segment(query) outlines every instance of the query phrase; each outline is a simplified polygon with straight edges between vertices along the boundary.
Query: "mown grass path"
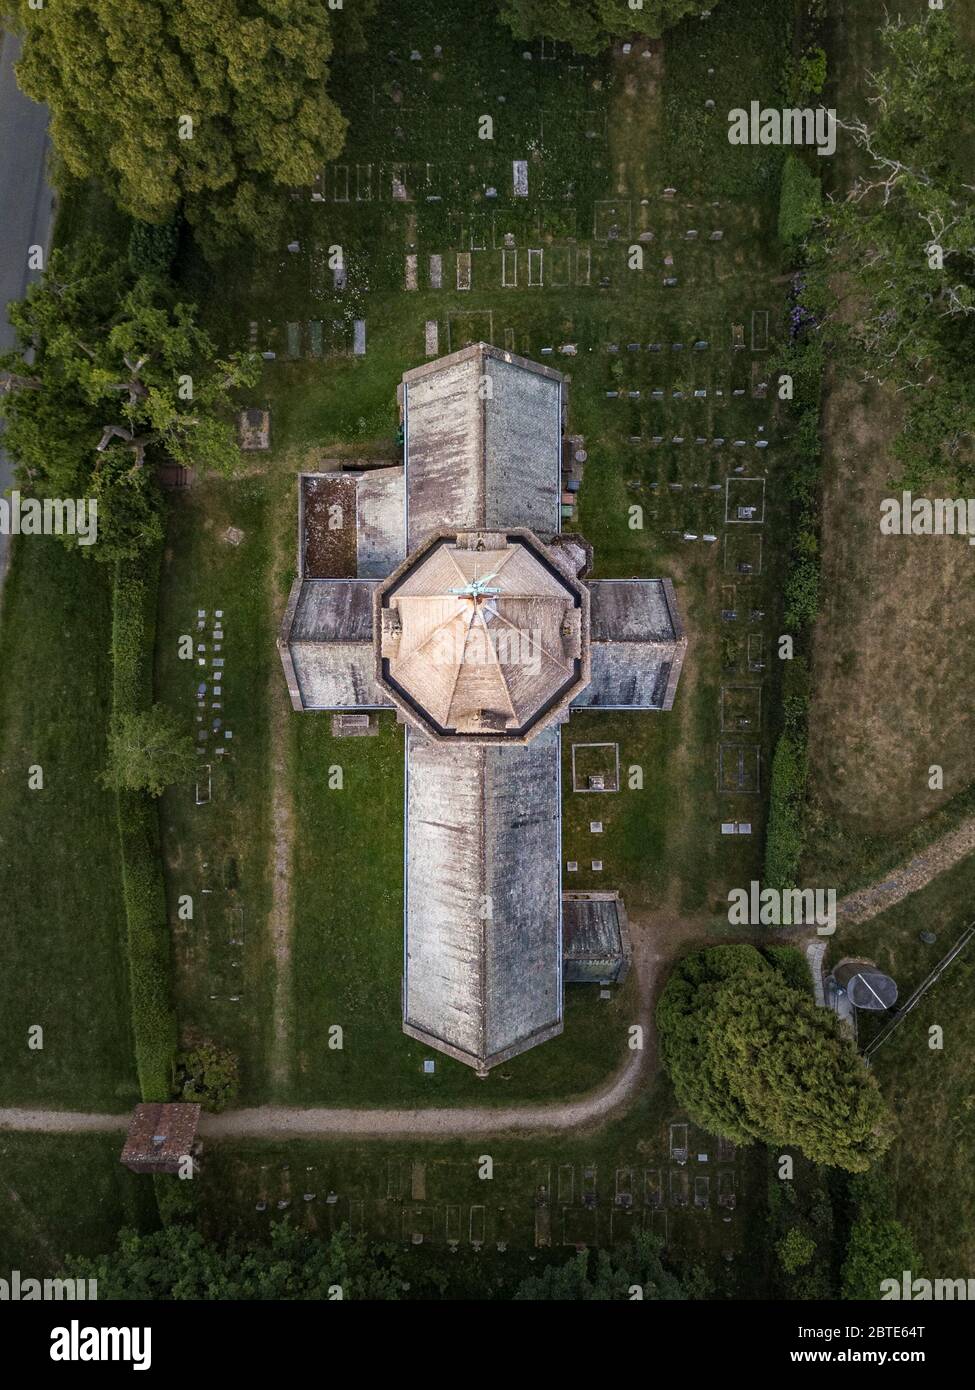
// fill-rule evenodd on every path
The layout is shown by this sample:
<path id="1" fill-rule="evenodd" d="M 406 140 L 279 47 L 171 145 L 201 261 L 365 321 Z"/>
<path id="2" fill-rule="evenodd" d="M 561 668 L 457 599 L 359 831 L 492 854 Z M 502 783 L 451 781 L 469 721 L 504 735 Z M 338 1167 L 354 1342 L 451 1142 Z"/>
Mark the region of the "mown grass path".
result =
<path id="1" fill-rule="evenodd" d="M 933 880 L 975 851 L 975 816 L 941 837 L 885 875 L 882 880 L 850 893 L 839 902 L 837 909 L 838 922 L 848 925 L 864 923 L 922 889 Z"/>

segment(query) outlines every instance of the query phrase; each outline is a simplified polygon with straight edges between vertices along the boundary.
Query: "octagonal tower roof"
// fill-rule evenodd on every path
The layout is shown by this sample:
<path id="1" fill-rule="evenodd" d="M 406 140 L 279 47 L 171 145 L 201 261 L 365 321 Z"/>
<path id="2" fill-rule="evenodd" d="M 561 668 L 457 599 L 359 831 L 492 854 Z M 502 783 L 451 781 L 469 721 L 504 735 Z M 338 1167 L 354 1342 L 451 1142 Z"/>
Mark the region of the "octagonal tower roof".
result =
<path id="1" fill-rule="evenodd" d="M 563 716 L 570 701 L 589 681 L 589 594 L 532 533 L 520 530 L 506 533 L 439 533 L 405 562 L 376 593 L 377 678 L 410 723 L 433 738 L 482 742 L 524 742 Z"/>

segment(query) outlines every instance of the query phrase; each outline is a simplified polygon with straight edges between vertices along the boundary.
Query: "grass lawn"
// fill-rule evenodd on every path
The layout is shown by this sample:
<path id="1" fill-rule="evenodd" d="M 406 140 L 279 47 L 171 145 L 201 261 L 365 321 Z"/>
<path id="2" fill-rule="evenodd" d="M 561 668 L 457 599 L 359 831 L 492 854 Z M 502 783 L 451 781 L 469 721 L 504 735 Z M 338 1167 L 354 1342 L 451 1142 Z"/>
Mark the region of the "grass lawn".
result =
<path id="1" fill-rule="evenodd" d="M 152 1181 L 129 1172 L 118 1161 L 122 1135 L 53 1135 L 4 1133 L 0 1135 L 0 1168 L 4 1174 L 0 1189 L 0 1266 L 6 1279 L 15 1268 L 25 1277 L 44 1277 L 58 1271 L 66 1255 L 95 1255 L 113 1247 L 118 1228 L 150 1229 L 157 1221 Z"/>
<path id="2" fill-rule="evenodd" d="M 841 891 L 880 874 L 971 810 L 975 763 L 969 729 L 970 673 L 958 654 L 975 640 L 975 607 L 970 584 L 970 550 L 955 537 L 908 538 L 882 537 L 879 530 L 880 500 L 900 494 L 900 472 L 890 448 L 900 426 L 902 407 L 891 390 L 857 381 L 836 369 L 827 371 L 823 421 L 824 448 L 822 614 L 816 635 L 812 668 L 814 691 L 810 717 L 811 836 L 804 867 L 806 880 L 835 884 Z M 879 34 L 887 9 L 881 0 L 833 6 L 830 103 L 852 116 L 868 116 L 866 75 L 884 60 Z M 858 152 L 847 140 L 839 145 L 836 162 L 824 160 L 834 193 L 841 194 L 855 175 Z M 896 7 L 909 23 L 923 17 L 928 8 L 921 0 Z M 927 487 L 930 497 L 954 497 L 957 485 L 947 480 Z M 929 787 L 930 769 L 943 768 L 943 787 Z M 952 13 L 970 31 L 971 19 L 957 6 Z"/>
<path id="3" fill-rule="evenodd" d="M 505 1103 L 526 1099 L 554 1098 L 592 1088 L 622 1060 L 636 1006 L 633 987 L 626 984 L 609 1002 L 599 1000 L 596 987 L 570 987 L 566 992 L 566 1031 L 560 1038 L 511 1060 L 481 1082 L 470 1069 L 404 1036 L 400 1026 L 400 986 L 403 946 L 403 732 L 391 716 L 382 719 L 378 737 L 334 741 L 327 718 L 295 718 L 293 730 L 298 842 L 295 876 L 296 1098 L 308 1103 L 408 1104 L 413 1103 Z M 329 1029 L 337 1023 L 344 1031 L 341 1051 L 329 1048 Z M 328 772 L 342 767 L 343 790 L 328 790 Z M 435 1054 L 436 1073 L 423 1075 L 422 1059 Z"/>
<path id="4" fill-rule="evenodd" d="M 241 1058 L 243 1100 L 266 1095 L 274 969 L 267 928 L 271 870 L 270 719 L 271 682 L 281 675 L 274 644 L 276 596 L 284 584 L 276 579 L 276 534 L 293 499 L 283 480 L 274 476 L 226 482 L 211 480 L 174 500 L 164 555 L 156 659 L 156 696 L 183 714 L 197 732 L 203 732 L 200 784 L 209 786 L 210 800 L 198 806 L 196 786 L 175 786 L 163 796 L 161 822 L 176 967 L 177 1008 L 184 1042 L 204 1036 L 233 1048 Z M 223 661 L 219 700 L 215 697 L 214 667 L 179 658 L 179 638 L 187 633 L 206 648 L 205 660 Z M 193 919 L 181 921 L 177 902 L 184 894 L 193 898 Z M 236 545 L 224 538 L 230 526 L 243 533 Z M 200 683 L 208 685 L 202 709 L 196 696 Z M 222 631 L 218 656 L 213 632 Z M 207 615 L 200 630 L 199 610 Z"/>
<path id="5" fill-rule="evenodd" d="M 931 1271 L 943 1277 L 971 1269 L 975 1256 L 975 1096 L 972 1077 L 975 1024 L 972 1017 L 972 987 L 975 980 L 975 948 L 971 943 L 874 1055 L 871 1065 L 900 1122 L 900 1133 L 886 1161 L 894 1183 L 899 1216 L 915 1233 L 917 1247 Z M 862 955 L 896 978 L 902 1003 L 937 964 L 975 917 L 975 861 L 969 859 L 940 877 L 920 893 L 860 927 L 844 929 L 831 945 L 830 961 Z M 878 1031 L 882 1021 L 860 1014 L 860 1039 L 863 1044 Z M 937 933 L 935 945 L 924 945 L 918 935 L 924 929 Z M 931 1048 L 931 1029 L 941 1028 L 944 1046 Z"/>
<path id="6" fill-rule="evenodd" d="M 0 899 L 4 927 L 0 937 L 0 1099 L 5 1104 L 32 1103 L 67 1108 L 120 1111 L 137 1098 L 130 1023 L 124 921 L 119 882 L 118 841 L 114 796 L 98 787 L 95 776 L 105 765 L 105 741 L 110 699 L 110 580 L 103 566 L 64 548 L 57 539 L 38 537 L 18 540 L 5 589 L 0 645 Z M 28 1029 L 43 1027 L 43 1049 L 28 1048 Z M 27 777 L 34 766 L 43 770 L 43 788 L 30 791 Z"/>

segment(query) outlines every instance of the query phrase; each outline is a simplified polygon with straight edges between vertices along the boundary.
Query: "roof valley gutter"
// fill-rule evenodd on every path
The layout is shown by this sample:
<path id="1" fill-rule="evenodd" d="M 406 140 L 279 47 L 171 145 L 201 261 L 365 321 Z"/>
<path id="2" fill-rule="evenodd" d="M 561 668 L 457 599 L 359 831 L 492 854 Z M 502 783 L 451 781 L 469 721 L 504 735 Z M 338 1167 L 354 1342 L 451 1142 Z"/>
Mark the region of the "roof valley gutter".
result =
<path id="1" fill-rule="evenodd" d="M 557 750 L 556 770 L 557 774 L 557 837 L 558 855 L 556 865 L 556 890 L 558 922 L 557 936 L 558 984 L 558 1021 L 562 1024 L 564 1017 L 564 952 L 563 935 L 564 931 L 562 891 L 562 841 L 563 825 L 562 802 L 562 729 L 558 726 L 555 731 Z"/>
<path id="2" fill-rule="evenodd" d="M 478 848 L 478 860 L 480 868 L 480 879 L 479 910 L 481 915 L 482 929 L 480 936 L 482 1006 L 480 1010 L 480 1062 L 482 1066 L 489 1056 L 488 1049 L 488 934 L 493 924 L 494 905 L 493 896 L 488 900 L 486 892 L 489 885 L 493 888 L 493 878 L 488 868 L 487 859 L 489 839 L 487 832 L 488 814 L 488 759 L 495 750 L 481 744 L 478 749 L 481 772 L 480 782 L 481 796 L 480 841 Z"/>
<path id="3" fill-rule="evenodd" d="M 403 810 L 403 969 L 401 989 L 401 1012 L 403 1021 L 407 1021 L 408 934 L 409 858 L 409 749 L 410 731 L 408 726 L 404 725 L 404 787 Z"/>
<path id="4" fill-rule="evenodd" d="M 562 493 L 562 459 L 563 437 L 563 382 L 560 377 L 558 385 L 556 444 L 557 455 L 556 462 L 556 506 L 555 511 L 556 529 L 555 534 L 562 535 L 562 509 L 561 505 Z"/>
<path id="5" fill-rule="evenodd" d="M 404 482 L 404 551 L 403 560 L 410 552 L 409 527 L 409 498 L 408 475 L 409 443 L 409 385 L 404 380 L 403 387 L 403 460 Z"/>
<path id="6" fill-rule="evenodd" d="M 488 510 L 487 461 L 488 396 L 479 389 L 479 419 L 480 441 L 477 472 L 478 486 L 480 490 L 479 510 L 480 524 L 476 529 L 489 527 Z M 487 380 L 493 394 L 493 378 L 488 377 L 487 365 L 491 355 L 485 352 L 482 344 L 479 349 L 478 365 L 480 366 L 478 388 Z"/>

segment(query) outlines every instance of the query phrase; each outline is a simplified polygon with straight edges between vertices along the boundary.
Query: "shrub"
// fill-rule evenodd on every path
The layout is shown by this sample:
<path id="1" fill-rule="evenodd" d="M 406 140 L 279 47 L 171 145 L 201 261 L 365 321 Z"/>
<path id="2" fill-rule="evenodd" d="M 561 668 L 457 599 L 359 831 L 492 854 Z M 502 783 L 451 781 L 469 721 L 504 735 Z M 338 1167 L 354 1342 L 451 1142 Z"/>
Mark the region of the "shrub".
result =
<path id="1" fill-rule="evenodd" d="M 239 1086 L 239 1072 L 237 1058 L 230 1050 L 219 1048 L 211 1042 L 204 1043 L 179 1055 L 176 1062 L 176 1089 L 181 1100 L 201 1103 L 207 1111 L 220 1112 L 236 1098 Z"/>
<path id="2" fill-rule="evenodd" d="M 822 192 L 820 180 L 796 154 L 790 154 L 784 162 L 780 189 L 778 227 L 779 239 L 792 251 L 806 238 L 822 207 Z"/>
<path id="3" fill-rule="evenodd" d="M 881 1281 L 895 1278 L 899 1284 L 904 1270 L 910 1270 L 915 1277 L 921 1272 L 922 1261 L 915 1248 L 912 1232 L 894 1216 L 892 1192 L 882 1172 L 875 1171 L 851 1178 L 849 1185 L 849 1195 L 854 1205 L 854 1213 L 842 1270 L 842 1298 L 874 1300 L 881 1298 Z"/>
<path id="4" fill-rule="evenodd" d="M 776 1249 L 780 1262 L 787 1273 L 792 1274 L 809 1264 L 816 1250 L 816 1242 L 797 1226 L 793 1226 L 777 1244 Z"/>
<path id="5" fill-rule="evenodd" d="M 819 603 L 820 568 L 814 552 L 809 554 L 810 548 L 802 543 L 803 532 L 799 534 L 796 546 L 796 554 L 790 575 L 785 584 L 785 625 L 795 633 L 810 627 L 818 615 Z"/>
<path id="6" fill-rule="evenodd" d="M 811 986 L 810 974 L 806 958 L 801 950 L 790 946 L 770 946 L 762 948 L 761 954 L 785 979 L 790 986 L 802 993 L 808 993 Z"/>
<path id="7" fill-rule="evenodd" d="M 192 778 L 197 766 L 195 747 L 188 725 L 175 712 L 160 704 L 144 710 L 114 713 L 109 736 L 109 767 L 102 775 L 104 785 L 121 790 L 145 791 L 157 798 L 170 785 Z"/>
<path id="8" fill-rule="evenodd" d="M 128 244 L 128 259 L 130 268 L 135 276 L 150 276 L 162 279 L 168 278 L 177 252 L 180 232 L 179 222 L 175 219 L 158 224 L 137 220 L 133 221 Z"/>
<path id="9" fill-rule="evenodd" d="M 881 1282 L 886 1279 L 896 1279 L 899 1287 L 903 1270 L 910 1270 L 916 1276 L 920 1268 L 911 1233 L 895 1218 L 866 1215 L 857 1219 L 852 1228 L 842 1272 L 842 1298 L 857 1300 L 876 1300 L 882 1297 Z"/>

